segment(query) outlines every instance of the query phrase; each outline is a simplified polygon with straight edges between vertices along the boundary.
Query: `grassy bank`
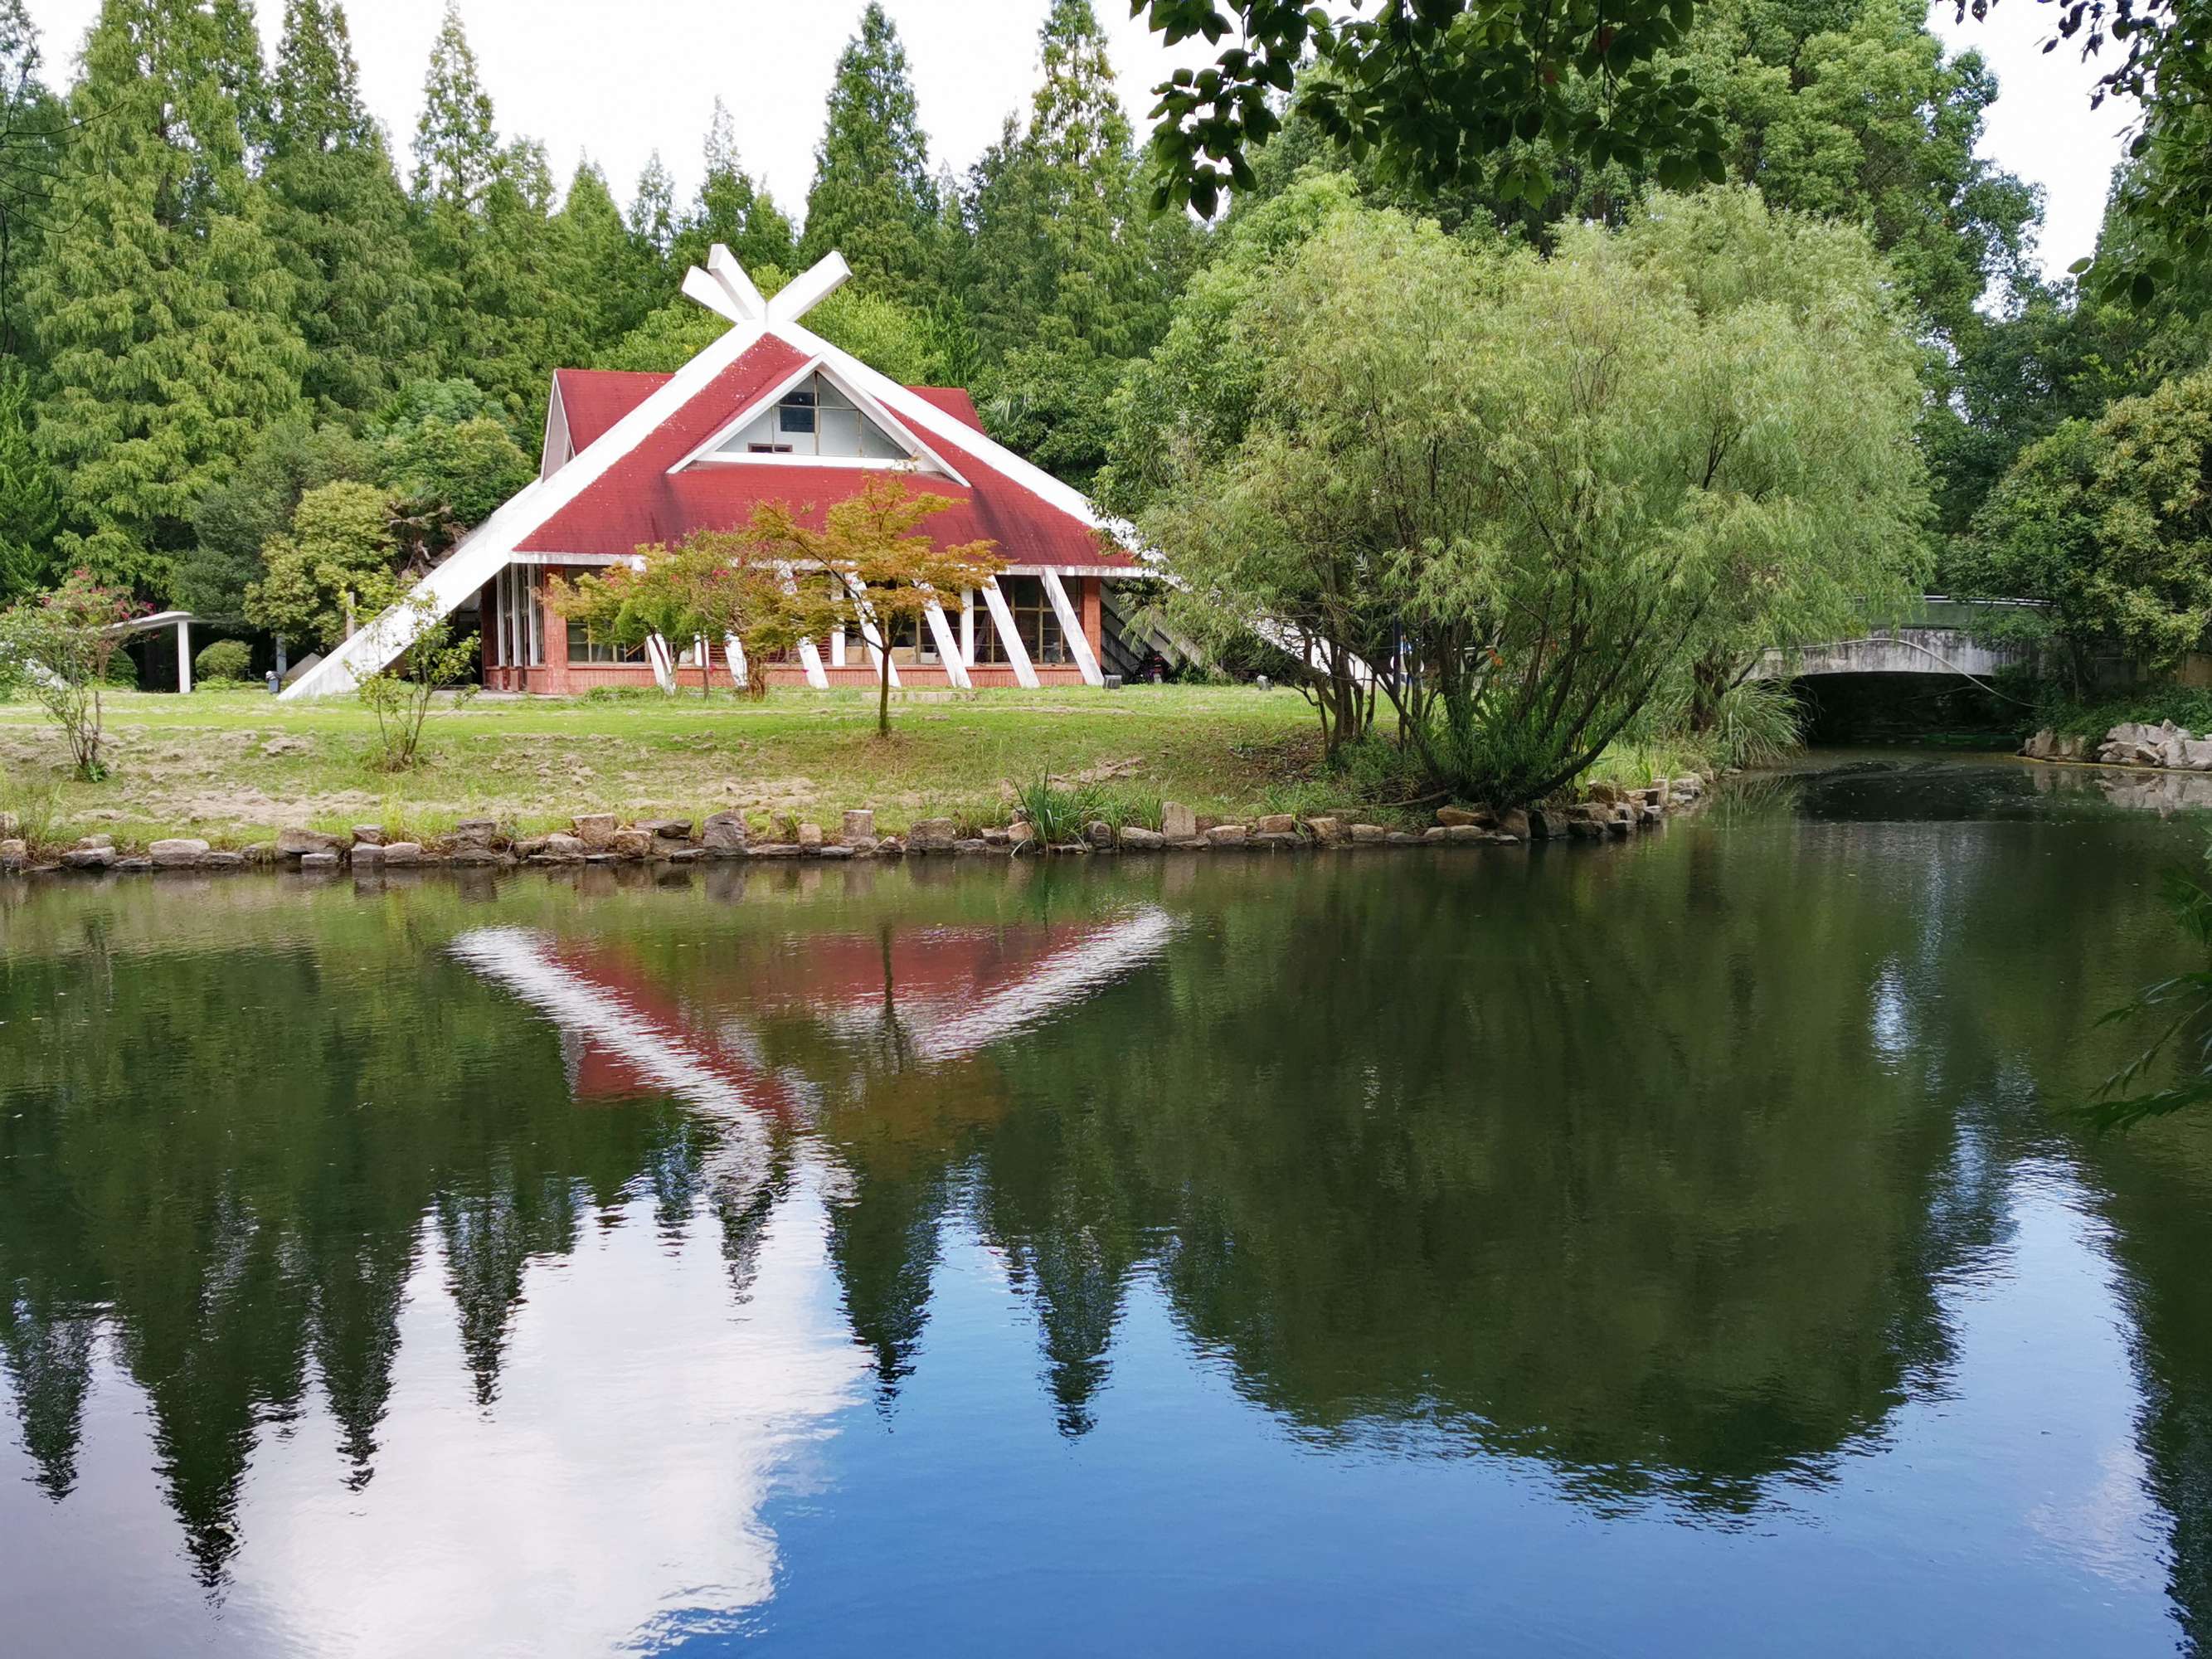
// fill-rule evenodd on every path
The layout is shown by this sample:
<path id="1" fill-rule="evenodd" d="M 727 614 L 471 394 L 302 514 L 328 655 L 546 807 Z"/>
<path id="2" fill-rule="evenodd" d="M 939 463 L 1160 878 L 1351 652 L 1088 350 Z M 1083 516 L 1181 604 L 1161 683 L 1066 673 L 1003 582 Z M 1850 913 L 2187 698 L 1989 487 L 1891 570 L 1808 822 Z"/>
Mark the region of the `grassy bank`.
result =
<path id="1" fill-rule="evenodd" d="M 481 698 L 432 714 L 419 767 L 394 775 L 368 767 L 372 717 L 349 699 L 286 705 L 258 690 L 202 690 L 188 697 L 125 692 L 110 699 L 112 776 L 94 785 L 68 778 L 61 738 L 29 702 L 0 704 L 0 811 L 15 811 L 34 839 L 51 844 L 104 830 L 126 847 L 170 834 L 241 846 L 293 823 L 336 830 L 368 821 L 432 836 L 467 817 L 495 817 L 526 830 L 564 827 L 574 812 L 693 817 L 738 809 L 765 828 L 787 817 L 830 823 L 845 806 L 874 806 L 886 831 L 927 816 L 1004 823 L 1017 787 L 1048 773 L 1090 783 L 1139 816 L 1165 797 L 1223 816 L 1346 805 L 1345 785 L 1322 768 L 1314 716 L 1295 692 L 1234 688 L 1134 687 L 1112 692 L 1079 689 L 962 696 L 919 692 L 898 702 L 891 738 L 875 738 L 872 694 L 784 692 L 759 703 L 692 696 L 594 702 Z"/>

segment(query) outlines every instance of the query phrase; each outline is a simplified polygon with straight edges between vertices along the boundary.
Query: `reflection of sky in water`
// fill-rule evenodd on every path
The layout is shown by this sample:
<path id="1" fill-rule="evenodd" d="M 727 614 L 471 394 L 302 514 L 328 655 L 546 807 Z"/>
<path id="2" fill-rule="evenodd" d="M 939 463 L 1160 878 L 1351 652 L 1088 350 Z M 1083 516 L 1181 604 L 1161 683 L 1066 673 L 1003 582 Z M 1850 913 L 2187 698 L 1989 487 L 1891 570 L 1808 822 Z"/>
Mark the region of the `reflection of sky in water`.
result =
<path id="1" fill-rule="evenodd" d="M 236 1523 L 243 1540 L 219 1600 L 220 1650 L 246 1654 L 604 1654 L 667 1621 L 718 1623 L 772 1595 L 777 1544 L 758 1513 L 774 1488 L 807 1482 L 812 1443 L 860 1393 L 866 1358 L 846 1332 L 825 1254 L 823 1203 L 804 1174 L 767 1227 L 749 1297 L 735 1303 L 714 1218 L 702 1208 L 672 1249 L 644 1202 L 629 1205 L 619 1226 L 589 1230 L 569 1255 L 529 1267 L 496 1402 L 479 1410 L 456 1358 L 459 1336 L 434 1232 L 428 1231 L 402 1316 L 395 1380 L 371 1480 L 349 1491 L 336 1425 L 316 1394 L 298 1420 L 261 1437 Z M 52 1506 L 32 1487 L 13 1443 L 0 1452 L 0 1534 L 20 1555 L 8 1573 L 9 1620 L 26 1630 L 76 1628 L 84 1580 L 58 1565 L 92 1554 L 117 1569 L 107 1589 L 152 1652 L 163 1627 L 198 1628 L 205 1607 L 165 1510 L 141 1472 L 152 1460 L 137 1389 L 112 1363 L 99 1368 L 89 1453 L 97 1462 L 67 1502 Z M 54 1571 L 22 1571 L 40 1551 L 52 1552 Z"/>

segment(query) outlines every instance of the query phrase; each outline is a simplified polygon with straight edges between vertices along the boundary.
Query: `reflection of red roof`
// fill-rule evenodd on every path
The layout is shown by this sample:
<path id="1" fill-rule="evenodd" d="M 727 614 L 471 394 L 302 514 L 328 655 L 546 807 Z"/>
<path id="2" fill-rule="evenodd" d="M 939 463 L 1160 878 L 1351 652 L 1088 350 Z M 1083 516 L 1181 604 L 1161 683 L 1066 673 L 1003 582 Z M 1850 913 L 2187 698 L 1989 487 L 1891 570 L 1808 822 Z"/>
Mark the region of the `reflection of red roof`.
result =
<path id="1" fill-rule="evenodd" d="M 737 463 L 670 470 L 806 360 L 793 346 L 769 334 L 746 350 L 702 391 L 525 539 L 520 550 L 545 554 L 627 555 L 643 544 L 676 542 L 696 529 L 741 529 L 760 503 L 777 499 L 814 510 L 807 515 L 818 523 L 820 508 L 854 493 L 866 475 L 859 469 Z M 1134 562 L 1076 515 L 1053 505 L 983 459 L 984 447 L 933 428 L 920 435 L 968 484 L 927 474 L 908 475 L 908 488 L 945 496 L 957 504 L 929 521 L 929 532 L 940 544 L 988 538 L 1001 558 L 1018 569 L 1043 565 L 1079 569 L 1127 569 Z M 562 369 L 558 379 L 573 443 L 579 452 L 671 377 Z M 958 389 L 915 388 L 916 394 L 968 429 L 982 430 L 969 397 Z"/>
<path id="2" fill-rule="evenodd" d="M 718 972 L 708 963 L 686 963 L 679 988 L 672 987 L 621 949 L 566 942 L 552 953 L 562 968 L 702 1062 L 781 1117 L 793 1115 L 794 1098 L 785 1080 L 763 1070 L 720 1036 L 729 1018 L 743 1010 L 758 1016 L 802 1006 L 825 1016 L 880 1010 L 887 1001 L 924 1024 L 1014 985 L 1053 953 L 1109 930 L 1102 924 L 1062 923 L 930 929 L 895 933 L 889 942 L 867 935 L 811 936 L 769 976 L 750 963 Z M 578 1057 L 574 1091 L 581 1100 L 650 1091 L 651 1085 L 620 1057 L 591 1042 Z"/>

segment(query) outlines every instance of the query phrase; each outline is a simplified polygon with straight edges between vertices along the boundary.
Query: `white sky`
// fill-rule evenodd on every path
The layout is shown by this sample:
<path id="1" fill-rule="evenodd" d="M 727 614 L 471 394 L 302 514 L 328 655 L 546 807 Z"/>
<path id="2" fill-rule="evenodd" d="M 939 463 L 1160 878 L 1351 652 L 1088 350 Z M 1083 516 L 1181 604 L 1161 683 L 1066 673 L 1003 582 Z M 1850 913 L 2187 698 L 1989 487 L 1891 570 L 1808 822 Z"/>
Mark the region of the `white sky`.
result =
<path id="1" fill-rule="evenodd" d="M 700 145 L 716 94 L 732 106 L 742 155 L 796 220 L 803 205 L 836 58 L 854 28 L 865 0 L 461 0 L 461 11 L 503 135 L 541 138 L 563 179 L 583 152 L 598 160 L 625 204 L 649 152 L 659 148 L 685 200 L 698 183 Z M 2045 267 L 2054 275 L 2092 248 L 2125 113 L 2112 107 L 2092 114 L 2085 94 L 2091 75 L 2068 46 L 2041 55 L 2052 9 L 2027 0 L 2003 0 L 1990 23 L 1953 25 L 1948 2 L 1930 13 L 1939 33 L 1959 46 L 1978 46 L 2006 88 L 1989 122 L 1986 152 L 2047 192 Z M 886 0 L 908 52 L 932 155 L 964 173 L 1013 109 L 1024 107 L 1036 78 L 1036 37 L 1048 0 Z M 347 9 L 369 105 L 391 130 L 404 163 L 419 108 L 422 81 L 445 0 L 350 0 Z M 1172 58 L 1121 0 L 1098 0 L 1132 119 L 1143 130 L 1151 87 L 1177 63 L 1205 60 L 1204 42 L 1188 43 Z M 58 82 L 98 9 L 98 0 L 27 0 Z M 273 51 L 283 0 L 255 0 Z"/>

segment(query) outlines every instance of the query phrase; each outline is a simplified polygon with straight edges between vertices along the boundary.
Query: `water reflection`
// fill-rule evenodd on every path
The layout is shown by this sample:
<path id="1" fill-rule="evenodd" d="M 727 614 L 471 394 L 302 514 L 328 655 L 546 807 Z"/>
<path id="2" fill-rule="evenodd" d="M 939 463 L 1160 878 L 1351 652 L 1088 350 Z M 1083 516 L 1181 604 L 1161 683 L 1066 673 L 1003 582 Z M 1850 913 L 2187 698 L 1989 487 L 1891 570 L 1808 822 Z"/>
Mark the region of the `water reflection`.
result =
<path id="1" fill-rule="evenodd" d="M 2045 1105 L 2095 1073 L 2097 1012 L 2171 954 L 2145 873 L 2195 834 L 2144 817 L 2087 831 L 2022 768 L 1919 779 L 1893 763 L 1795 781 L 1635 846 L 1413 861 L 1223 860 L 1029 874 L 736 872 L 665 887 L 416 884 L 306 898 L 255 883 L 212 887 L 187 918 L 147 884 L 0 896 L 0 1364 L 27 1483 L 0 1504 L 0 1534 L 25 1546 L 0 1586 L 31 1620 L 77 1620 L 92 1565 L 130 1553 L 137 1588 L 111 1613 L 126 1633 L 195 1615 L 163 1582 L 153 1534 L 87 1530 L 154 1477 L 228 1645 L 301 1650 L 649 1646 L 732 1627 L 772 1599 L 802 1603 L 823 1575 L 781 1562 L 774 1510 L 798 1492 L 856 1522 L 928 1375 L 984 1363 L 972 1328 L 936 1328 L 945 1285 L 975 1254 L 1033 1328 L 1036 1409 L 1067 1458 L 1091 1456 L 1128 1383 L 1162 1386 L 1164 1367 L 1215 1368 L 1297 1455 L 1540 1470 L 1555 1498 L 1619 1525 L 1653 1517 L 1721 1534 L 1824 1504 L 1864 1514 L 1869 1459 L 1902 1483 L 1928 1407 L 2003 1393 L 1961 1358 L 1983 1306 L 2024 1297 L 2023 1184 L 2104 1222 L 2118 1285 L 2093 1273 L 2040 1316 L 2124 1318 L 2142 1412 L 2102 1528 L 2045 1513 L 2041 1534 L 2155 1565 L 2124 1496 L 2144 1484 L 2173 1531 L 2166 1581 L 2187 1630 L 2212 1608 L 2212 1484 L 2203 1459 L 2212 1321 L 2194 1270 L 2212 1150 L 2185 1128 L 2113 1149 L 2089 1146 Z M 1019 1425 L 976 1431 L 944 1477 L 1014 1491 L 1069 1466 L 1000 1445 Z M 1917 1524 L 2009 1548 L 2025 1511 L 1948 1487 Z M 1126 1331 L 1139 1301 L 1171 1321 L 1181 1356 L 1133 1355 Z M 2001 1451 L 2035 1469 L 2039 1419 Z"/>

